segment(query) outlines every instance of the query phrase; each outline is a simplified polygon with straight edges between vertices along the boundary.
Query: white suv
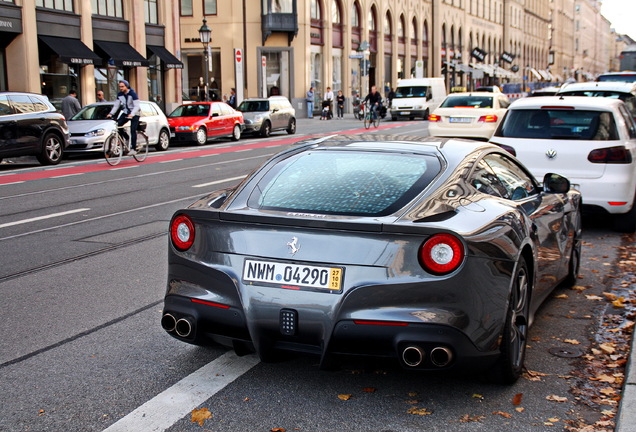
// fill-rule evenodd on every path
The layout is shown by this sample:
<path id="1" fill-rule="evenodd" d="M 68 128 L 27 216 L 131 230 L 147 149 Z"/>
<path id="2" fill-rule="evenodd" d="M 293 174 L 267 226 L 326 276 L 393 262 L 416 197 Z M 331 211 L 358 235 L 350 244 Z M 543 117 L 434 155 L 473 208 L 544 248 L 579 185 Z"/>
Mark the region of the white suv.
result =
<path id="1" fill-rule="evenodd" d="M 510 151 L 540 180 L 548 172 L 557 173 L 568 178 L 582 194 L 583 205 L 589 210 L 601 210 L 614 215 L 615 229 L 622 232 L 634 232 L 636 228 L 636 123 L 621 100 L 592 97 L 554 97 L 521 98 L 511 104 L 504 118 L 490 141 Z"/>

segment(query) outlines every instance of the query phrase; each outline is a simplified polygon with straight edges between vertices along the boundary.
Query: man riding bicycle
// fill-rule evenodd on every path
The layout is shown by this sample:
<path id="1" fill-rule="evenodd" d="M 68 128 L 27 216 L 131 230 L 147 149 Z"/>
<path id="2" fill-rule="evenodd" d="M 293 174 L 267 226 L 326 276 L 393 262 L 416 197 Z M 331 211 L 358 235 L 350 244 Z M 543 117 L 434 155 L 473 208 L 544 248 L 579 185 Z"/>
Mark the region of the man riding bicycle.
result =
<path id="1" fill-rule="evenodd" d="M 139 122 L 140 106 L 140 102 L 137 94 L 130 86 L 129 82 L 125 80 L 119 80 L 119 91 L 118 93 L 112 109 L 106 118 L 112 118 L 121 105 L 123 115 L 120 115 L 117 121 L 118 127 L 125 125 L 130 120 L 131 124 L 130 125 L 130 149 L 123 154 L 134 155 L 137 153 L 137 130 Z M 128 138 L 123 130 L 122 134 L 126 138 Z"/>
<path id="2" fill-rule="evenodd" d="M 365 98 L 363 102 L 369 101 L 369 104 L 373 119 L 377 119 L 377 111 L 379 108 L 382 101 L 382 98 L 377 89 L 375 85 L 373 85 L 369 94 Z"/>

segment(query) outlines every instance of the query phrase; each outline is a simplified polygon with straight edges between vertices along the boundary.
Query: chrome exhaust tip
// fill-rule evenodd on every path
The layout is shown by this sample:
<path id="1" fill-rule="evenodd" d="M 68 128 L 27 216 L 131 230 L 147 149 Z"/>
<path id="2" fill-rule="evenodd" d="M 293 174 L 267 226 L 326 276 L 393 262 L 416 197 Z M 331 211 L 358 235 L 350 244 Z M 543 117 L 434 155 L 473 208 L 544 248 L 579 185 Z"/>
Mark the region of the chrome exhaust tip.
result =
<path id="1" fill-rule="evenodd" d="M 175 330 L 176 324 L 177 322 L 174 316 L 168 313 L 165 313 L 161 319 L 161 325 L 164 330 L 168 332 L 171 332 Z"/>
<path id="2" fill-rule="evenodd" d="M 430 356 L 432 364 L 438 367 L 444 367 L 448 365 L 452 361 L 453 357 L 452 351 L 448 348 L 444 347 L 437 347 L 433 349 L 432 348 Z"/>
<path id="3" fill-rule="evenodd" d="M 416 367 L 420 365 L 424 360 L 425 354 L 424 350 L 418 346 L 407 346 L 402 352 L 402 358 L 405 364 L 410 367 Z"/>
<path id="4" fill-rule="evenodd" d="M 191 333 L 192 329 L 192 325 L 188 319 L 182 318 L 177 321 L 175 326 L 175 330 L 177 335 L 184 338 L 188 337 Z"/>

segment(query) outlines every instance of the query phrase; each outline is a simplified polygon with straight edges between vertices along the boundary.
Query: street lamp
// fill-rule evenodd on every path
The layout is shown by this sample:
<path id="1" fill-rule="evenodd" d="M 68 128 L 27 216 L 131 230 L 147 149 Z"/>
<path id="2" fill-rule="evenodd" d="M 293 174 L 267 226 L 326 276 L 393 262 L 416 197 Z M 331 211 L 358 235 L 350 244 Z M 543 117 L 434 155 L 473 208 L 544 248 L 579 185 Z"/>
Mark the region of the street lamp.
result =
<path id="1" fill-rule="evenodd" d="M 200 39 L 204 46 L 204 70 L 205 80 L 204 87 L 205 101 L 209 101 L 208 84 L 208 66 L 209 62 L 208 57 L 208 48 L 211 38 L 211 29 L 206 25 L 207 21 L 204 17 L 202 26 L 199 29 L 199 33 Z"/>

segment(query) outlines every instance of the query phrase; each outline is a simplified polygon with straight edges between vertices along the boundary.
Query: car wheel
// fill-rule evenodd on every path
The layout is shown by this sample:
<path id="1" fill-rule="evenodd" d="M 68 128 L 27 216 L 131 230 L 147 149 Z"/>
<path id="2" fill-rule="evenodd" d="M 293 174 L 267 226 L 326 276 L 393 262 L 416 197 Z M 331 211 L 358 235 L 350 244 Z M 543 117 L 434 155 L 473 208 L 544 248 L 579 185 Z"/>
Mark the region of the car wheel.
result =
<path id="1" fill-rule="evenodd" d="M 59 163 L 62 159 L 64 150 L 62 141 L 58 135 L 54 133 L 47 133 L 44 137 L 42 142 L 43 144 L 41 153 L 37 157 L 39 162 L 44 165 L 54 165 Z"/>
<path id="2" fill-rule="evenodd" d="M 271 123 L 270 125 L 269 121 L 265 121 L 262 126 L 261 129 L 260 133 L 262 137 L 269 137 L 271 132 Z"/>
<path id="3" fill-rule="evenodd" d="M 391 119 L 393 121 L 397 121 L 397 116 L 392 116 Z"/>
<path id="4" fill-rule="evenodd" d="M 514 279 L 500 345 L 500 356 L 492 371 L 492 377 L 497 383 L 512 385 L 521 375 L 525 359 L 529 320 L 529 294 L 530 286 L 528 269 L 525 260 L 521 260 L 518 264 Z"/>
<path id="5" fill-rule="evenodd" d="M 614 215 L 614 229 L 619 232 L 628 233 L 632 233 L 636 231 L 636 199 L 631 210 L 624 214 L 620 214 Z"/>
<path id="6" fill-rule="evenodd" d="M 233 132 L 231 136 L 232 141 L 238 141 L 241 137 L 241 130 L 239 125 L 235 125 L 233 129 Z"/>
<path id="7" fill-rule="evenodd" d="M 288 128 L 286 130 L 288 134 L 295 134 L 296 130 L 296 121 L 293 117 L 292 119 L 290 119 Z"/>
<path id="8" fill-rule="evenodd" d="M 207 133 L 205 128 L 203 127 L 202 127 L 197 130 L 196 135 L 196 143 L 199 145 L 203 145 L 207 143 Z"/>
<path id="9" fill-rule="evenodd" d="M 160 132 L 157 144 L 155 145 L 155 149 L 158 151 L 166 151 L 169 147 L 170 141 L 170 137 L 167 131 L 162 129 Z"/>

